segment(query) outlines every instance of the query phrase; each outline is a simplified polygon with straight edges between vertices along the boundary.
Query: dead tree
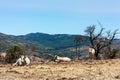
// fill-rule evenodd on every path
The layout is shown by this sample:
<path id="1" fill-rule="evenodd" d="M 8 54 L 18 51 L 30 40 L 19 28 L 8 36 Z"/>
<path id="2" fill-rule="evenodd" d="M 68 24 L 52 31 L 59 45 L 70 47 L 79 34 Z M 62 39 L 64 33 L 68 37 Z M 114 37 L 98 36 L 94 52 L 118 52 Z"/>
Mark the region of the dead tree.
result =
<path id="1" fill-rule="evenodd" d="M 98 55 L 103 48 L 108 47 L 106 48 L 111 48 L 112 41 L 113 41 L 117 33 L 118 29 L 116 29 L 112 34 L 111 31 L 109 31 L 107 32 L 107 36 L 104 36 L 103 33 L 104 29 L 100 23 L 100 25 L 101 27 L 98 33 L 96 35 L 95 32 L 96 26 L 94 25 L 87 27 L 87 29 L 85 31 L 89 37 L 89 40 L 91 44 L 90 47 L 94 48 L 95 50 L 95 57 L 98 58 Z"/>

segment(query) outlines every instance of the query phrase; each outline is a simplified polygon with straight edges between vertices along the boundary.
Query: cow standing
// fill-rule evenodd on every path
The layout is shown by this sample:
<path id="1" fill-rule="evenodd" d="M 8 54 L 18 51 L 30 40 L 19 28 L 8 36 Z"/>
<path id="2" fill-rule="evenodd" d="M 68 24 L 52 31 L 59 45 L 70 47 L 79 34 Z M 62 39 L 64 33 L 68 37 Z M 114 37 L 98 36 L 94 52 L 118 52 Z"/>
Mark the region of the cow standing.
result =
<path id="1" fill-rule="evenodd" d="M 94 59 L 95 57 L 95 49 L 90 47 L 89 50 L 89 57 L 90 59 Z"/>

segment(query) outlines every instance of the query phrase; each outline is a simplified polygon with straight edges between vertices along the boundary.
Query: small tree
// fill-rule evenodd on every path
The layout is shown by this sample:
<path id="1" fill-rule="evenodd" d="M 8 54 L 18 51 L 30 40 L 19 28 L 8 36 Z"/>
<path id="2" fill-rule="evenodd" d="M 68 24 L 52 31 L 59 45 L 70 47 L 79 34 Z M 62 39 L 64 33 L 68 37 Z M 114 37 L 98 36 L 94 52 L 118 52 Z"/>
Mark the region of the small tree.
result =
<path id="1" fill-rule="evenodd" d="M 11 63 L 15 62 L 16 60 L 17 59 L 21 56 L 19 55 L 23 55 L 24 54 L 24 50 L 19 46 L 14 46 L 10 47 L 6 52 L 7 52 L 6 58 L 6 62 Z"/>
<path id="2" fill-rule="evenodd" d="M 79 58 L 80 46 L 80 41 L 82 40 L 82 36 L 80 35 L 76 35 L 75 38 L 76 50 L 76 57 L 77 61 Z M 79 47 L 79 51 L 78 49 Z"/>

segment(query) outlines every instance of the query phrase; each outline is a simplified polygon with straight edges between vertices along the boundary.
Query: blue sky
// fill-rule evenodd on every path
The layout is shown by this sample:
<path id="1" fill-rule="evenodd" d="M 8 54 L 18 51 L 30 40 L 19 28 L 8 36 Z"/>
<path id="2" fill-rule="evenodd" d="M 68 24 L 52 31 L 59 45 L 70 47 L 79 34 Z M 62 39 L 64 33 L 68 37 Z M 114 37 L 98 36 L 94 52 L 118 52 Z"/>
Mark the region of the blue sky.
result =
<path id="1" fill-rule="evenodd" d="M 21 35 L 33 32 L 39 32 L 53 34 L 85 34 L 84 31 L 85 30 L 87 26 L 94 24 L 97 26 L 98 26 L 98 20 L 102 23 L 106 30 L 111 30 L 120 29 L 120 0 L 0 0 L 0 32 L 7 34 L 16 35 Z"/>

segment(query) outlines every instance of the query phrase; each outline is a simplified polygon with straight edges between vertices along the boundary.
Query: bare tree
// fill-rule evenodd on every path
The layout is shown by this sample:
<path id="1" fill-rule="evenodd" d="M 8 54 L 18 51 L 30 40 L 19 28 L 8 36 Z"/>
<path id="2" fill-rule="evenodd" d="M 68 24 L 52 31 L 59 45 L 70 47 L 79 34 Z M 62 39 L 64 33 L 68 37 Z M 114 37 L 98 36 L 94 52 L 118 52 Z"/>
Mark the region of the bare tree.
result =
<path id="1" fill-rule="evenodd" d="M 95 32 L 96 26 L 94 25 L 90 26 L 89 25 L 85 31 L 88 35 L 89 36 L 89 40 L 91 44 L 90 47 L 94 48 L 95 50 L 95 57 L 98 58 L 98 55 L 102 49 L 106 47 L 110 49 L 108 50 L 110 50 L 112 42 L 114 39 L 118 31 L 118 29 L 116 29 L 113 33 L 110 31 L 108 31 L 106 36 L 105 37 L 101 34 L 105 33 L 103 32 L 104 30 L 103 26 L 99 23 L 99 24 L 101 27 L 98 33 L 96 35 Z"/>
<path id="2" fill-rule="evenodd" d="M 106 41 L 105 39 L 106 45 L 103 45 L 103 47 L 107 47 L 108 53 L 110 55 L 112 48 L 111 50 L 111 45 L 114 39 L 115 38 L 118 31 L 118 29 L 117 29 L 113 32 L 109 31 L 105 32 L 107 33 Z"/>

